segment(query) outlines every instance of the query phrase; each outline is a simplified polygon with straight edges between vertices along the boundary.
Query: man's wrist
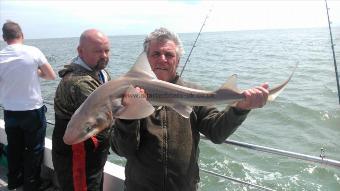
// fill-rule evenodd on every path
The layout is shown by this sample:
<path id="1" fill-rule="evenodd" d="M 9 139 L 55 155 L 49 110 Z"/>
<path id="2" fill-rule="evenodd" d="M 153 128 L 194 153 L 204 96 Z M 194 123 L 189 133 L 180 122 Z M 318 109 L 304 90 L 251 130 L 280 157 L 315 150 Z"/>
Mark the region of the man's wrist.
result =
<path id="1" fill-rule="evenodd" d="M 246 109 L 242 109 L 235 107 L 231 107 L 236 115 L 244 115 L 250 112 L 250 110 Z"/>

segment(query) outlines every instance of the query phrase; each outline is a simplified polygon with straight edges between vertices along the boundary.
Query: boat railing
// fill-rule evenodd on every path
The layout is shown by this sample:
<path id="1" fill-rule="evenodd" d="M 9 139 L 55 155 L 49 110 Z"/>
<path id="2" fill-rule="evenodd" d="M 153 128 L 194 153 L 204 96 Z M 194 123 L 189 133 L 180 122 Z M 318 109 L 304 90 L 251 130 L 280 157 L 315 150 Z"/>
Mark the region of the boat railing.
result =
<path id="1" fill-rule="evenodd" d="M 230 140 L 225 140 L 224 143 L 225 144 L 231 145 L 248 149 L 272 154 L 301 160 L 320 164 L 329 166 L 331 167 L 340 168 L 340 161 L 335 160 L 331 159 L 325 157 L 324 153 L 324 149 L 321 148 L 321 151 L 319 156 L 313 156 L 300 153 L 294 152 L 278 149 L 246 143 L 238 141 Z M 208 174 L 236 182 L 242 184 L 246 186 L 253 187 L 262 190 L 266 190 L 270 191 L 274 190 L 272 189 L 251 183 L 247 182 L 231 177 L 214 172 L 206 169 L 200 168 L 201 171 Z M 53 121 L 47 120 L 47 124 L 54 125 Z M 46 101 L 43 102 L 48 105 L 53 105 L 53 103 Z M 201 135 L 201 139 L 204 140 L 209 140 L 203 135 Z M 1 104 L 0 108 L 2 108 Z"/>

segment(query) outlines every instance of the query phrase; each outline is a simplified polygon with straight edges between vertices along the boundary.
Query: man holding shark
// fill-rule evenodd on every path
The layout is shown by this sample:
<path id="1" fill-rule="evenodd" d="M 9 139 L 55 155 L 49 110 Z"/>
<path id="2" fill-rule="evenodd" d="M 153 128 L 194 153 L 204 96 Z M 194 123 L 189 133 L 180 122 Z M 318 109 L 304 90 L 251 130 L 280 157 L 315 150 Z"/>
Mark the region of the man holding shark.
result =
<path id="1" fill-rule="evenodd" d="M 232 107 L 229 107 L 222 111 L 218 111 L 216 108 L 208 106 L 194 106 L 190 110 L 183 108 L 179 103 L 175 107 L 163 106 L 155 106 L 155 111 L 149 116 L 140 120 L 115 119 L 115 126 L 111 143 L 112 148 L 117 154 L 126 158 L 127 160 L 125 171 L 125 191 L 163 191 L 167 190 L 174 191 L 180 190 L 189 191 L 193 191 L 198 189 L 198 184 L 200 180 L 198 163 L 199 151 L 198 145 L 200 138 L 200 133 L 204 134 L 210 140 L 215 143 L 221 143 L 237 129 L 245 119 L 251 109 L 259 108 L 265 105 L 269 95 L 268 84 L 263 85 L 243 91 L 242 93 L 245 98 L 238 102 Z M 164 28 L 158 28 L 147 36 L 144 42 L 144 51 L 145 51 L 152 70 L 160 80 L 187 87 L 195 87 L 184 81 L 178 76 L 176 71 L 183 52 L 182 45 L 178 35 Z M 127 94 L 123 99 L 123 104 L 126 108 L 133 104 L 135 99 Z M 140 88 L 135 89 L 140 92 L 142 98 L 145 91 Z M 186 116 L 186 109 L 190 116 Z M 146 97 L 153 96 L 148 94 Z M 146 94 L 150 93 L 145 90 Z"/>

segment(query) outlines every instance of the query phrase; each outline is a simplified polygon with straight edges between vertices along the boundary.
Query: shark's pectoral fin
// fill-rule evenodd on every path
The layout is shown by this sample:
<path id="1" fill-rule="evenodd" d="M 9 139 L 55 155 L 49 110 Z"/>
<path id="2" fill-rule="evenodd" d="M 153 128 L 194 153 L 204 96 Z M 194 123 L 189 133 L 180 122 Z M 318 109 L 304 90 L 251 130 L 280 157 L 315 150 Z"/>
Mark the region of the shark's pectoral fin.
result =
<path id="1" fill-rule="evenodd" d="M 185 118 L 189 118 L 192 111 L 192 108 L 188 106 L 178 103 L 176 104 L 175 105 L 171 107 L 173 109 L 183 117 Z"/>
<path id="2" fill-rule="evenodd" d="M 130 120 L 135 119 L 141 119 L 147 117 L 153 113 L 154 112 L 154 108 L 151 104 L 146 101 L 141 101 L 135 104 L 124 108 L 117 118 L 122 119 L 126 119 Z"/>
<path id="3" fill-rule="evenodd" d="M 154 107 L 147 101 L 143 95 L 139 94 L 134 87 L 130 86 L 126 92 L 125 96 L 129 96 L 129 101 L 128 105 L 120 109 L 116 116 L 116 118 L 125 119 L 141 119 L 146 117 L 150 115 L 154 112 Z"/>

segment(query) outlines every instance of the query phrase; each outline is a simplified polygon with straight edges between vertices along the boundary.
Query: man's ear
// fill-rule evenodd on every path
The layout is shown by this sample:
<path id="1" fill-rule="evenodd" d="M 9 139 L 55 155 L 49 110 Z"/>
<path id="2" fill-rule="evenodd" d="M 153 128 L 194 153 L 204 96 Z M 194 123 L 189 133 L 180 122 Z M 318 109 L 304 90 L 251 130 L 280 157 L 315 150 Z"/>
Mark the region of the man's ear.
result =
<path id="1" fill-rule="evenodd" d="M 81 47 L 79 46 L 77 47 L 78 55 L 80 55 L 81 56 L 83 51 Z"/>

